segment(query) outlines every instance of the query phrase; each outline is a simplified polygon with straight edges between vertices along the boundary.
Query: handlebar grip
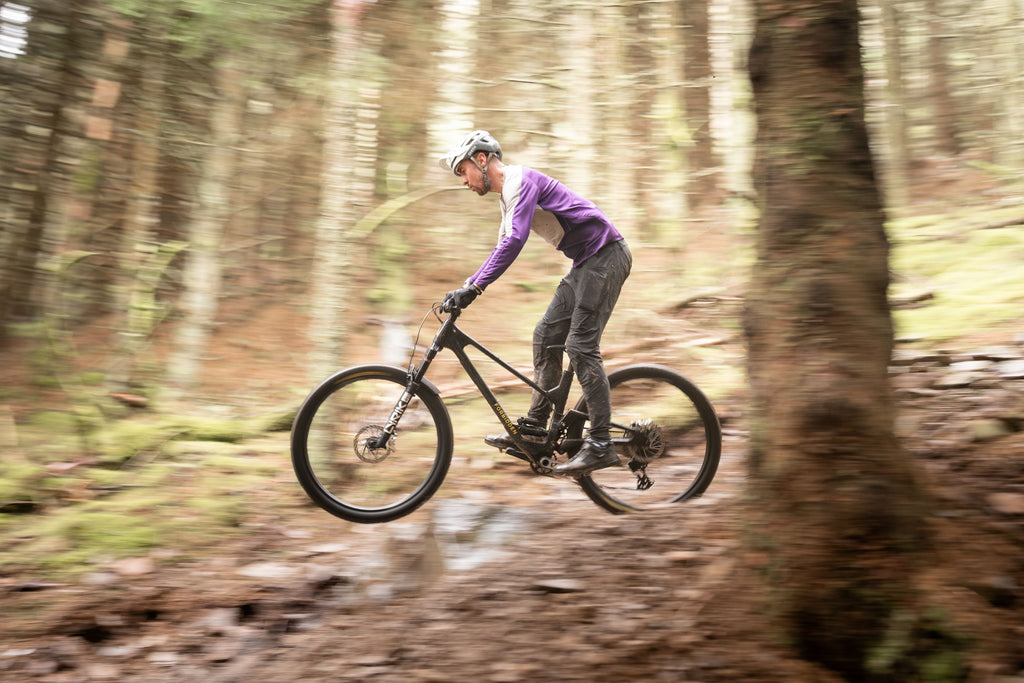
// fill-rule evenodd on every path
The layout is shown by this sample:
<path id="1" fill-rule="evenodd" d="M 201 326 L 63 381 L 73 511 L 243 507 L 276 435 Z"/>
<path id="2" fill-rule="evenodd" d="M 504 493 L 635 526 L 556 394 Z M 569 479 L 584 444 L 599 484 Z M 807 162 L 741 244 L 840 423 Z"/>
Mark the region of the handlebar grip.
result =
<path id="1" fill-rule="evenodd" d="M 458 303 L 454 298 L 448 297 L 440 304 L 440 310 L 445 313 L 449 313 L 453 316 L 457 316 L 461 312 L 461 308 Z"/>

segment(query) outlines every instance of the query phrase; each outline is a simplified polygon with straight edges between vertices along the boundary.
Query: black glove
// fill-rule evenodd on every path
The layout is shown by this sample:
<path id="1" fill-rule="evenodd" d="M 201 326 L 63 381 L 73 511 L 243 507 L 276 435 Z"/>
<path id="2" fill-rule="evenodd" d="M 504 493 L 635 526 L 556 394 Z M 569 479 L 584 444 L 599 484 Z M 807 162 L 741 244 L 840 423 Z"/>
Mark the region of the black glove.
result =
<path id="1" fill-rule="evenodd" d="M 448 312 L 456 308 L 465 308 L 477 297 L 480 291 L 474 284 L 468 284 L 455 290 L 448 292 L 442 304 L 442 310 Z"/>

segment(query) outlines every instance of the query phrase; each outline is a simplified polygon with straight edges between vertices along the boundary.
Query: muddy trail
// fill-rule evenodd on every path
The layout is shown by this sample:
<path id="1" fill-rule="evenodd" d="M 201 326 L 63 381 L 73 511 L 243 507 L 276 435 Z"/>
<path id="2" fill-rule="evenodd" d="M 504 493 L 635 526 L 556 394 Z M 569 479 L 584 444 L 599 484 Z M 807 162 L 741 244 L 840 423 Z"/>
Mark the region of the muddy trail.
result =
<path id="1" fill-rule="evenodd" d="M 387 525 L 361 526 L 341 522 L 312 507 L 297 494 L 290 472 L 283 472 L 266 493 L 266 512 L 249 518 L 242 533 L 188 561 L 162 562 L 160 555 L 126 559 L 67 583 L 40 581 L 30 574 L 3 576 L 0 585 L 5 610 L 0 632 L 0 679 L 15 681 L 467 681 L 738 681 L 830 681 L 832 675 L 800 660 L 781 638 L 767 610 L 759 577 L 767 559 L 742 544 L 743 520 L 757 513 L 742 502 L 747 435 L 743 396 L 718 401 L 726 436 L 720 472 L 703 498 L 640 515 L 613 517 L 594 506 L 570 483 L 535 476 L 514 460 L 457 461 L 440 494 L 415 515 Z M 900 404 L 899 431 L 934 502 L 927 523 L 938 559 L 922 578 L 922 588 L 963 640 L 970 681 L 1024 681 L 1024 414 L 1024 346 L 1014 341 L 967 351 L 898 351 L 891 369 Z M 287 448 L 284 434 L 253 445 L 255 455 Z"/>

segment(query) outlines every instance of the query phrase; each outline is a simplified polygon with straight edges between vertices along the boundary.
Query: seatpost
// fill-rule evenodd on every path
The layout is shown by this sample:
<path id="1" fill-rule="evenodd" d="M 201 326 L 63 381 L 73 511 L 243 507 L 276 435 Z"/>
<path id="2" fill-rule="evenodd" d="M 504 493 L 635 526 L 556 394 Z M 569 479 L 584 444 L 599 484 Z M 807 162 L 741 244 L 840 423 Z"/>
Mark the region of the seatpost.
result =
<path id="1" fill-rule="evenodd" d="M 568 396 L 572 383 L 574 373 L 571 367 L 564 370 L 559 384 L 553 393 L 551 398 L 555 414 L 560 416 L 563 413 Z"/>

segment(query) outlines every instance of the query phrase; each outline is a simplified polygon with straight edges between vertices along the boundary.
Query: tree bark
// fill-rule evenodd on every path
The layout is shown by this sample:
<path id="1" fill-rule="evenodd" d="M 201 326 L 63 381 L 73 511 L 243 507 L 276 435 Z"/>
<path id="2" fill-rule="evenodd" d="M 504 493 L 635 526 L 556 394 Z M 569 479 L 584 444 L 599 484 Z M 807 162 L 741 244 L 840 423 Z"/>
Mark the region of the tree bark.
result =
<path id="1" fill-rule="evenodd" d="M 123 392 L 131 391 L 136 357 L 144 341 L 153 330 L 157 318 L 153 295 L 163 271 L 152 274 L 146 266 L 156 259 L 159 249 L 154 236 L 158 222 L 158 170 L 160 158 L 159 144 L 161 113 L 164 107 L 165 61 L 160 54 L 138 50 L 138 89 L 131 154 L 131 177 L 129 194 L 125 203 L 119 290 L 117 312 L 123 317 L 118 327 L 119 363 L 109 374 L 112 391 Z"/>
<path id="2" fill-rule="evenodd" d="M 935 132 L 933 137 L 935 152 L 952 158 L 961 152 L 958 131 L 958 120 L 956 103 L 950 88 L 950 76 L 951 68 L 948 57 L 950 39 L 946 34 L 946 20 L 942 15 L 941 0 L 926 0 L 925 7 L 928 19 L 928 71 L 930 78 L 929 92 L 933 111 L 933 124 Z"/>
<path id="3" fill-rule="evenodd" d="M 883 213 L 866 133 L 856 0 L 829 0 L 781 4 L 771 0 L 755 0 L 756 30 L 748 62 L 758 125 L 754 174 L 761 211 L 756 261 L 744 324 L 749 347 L 748 367 L 753 403 L 750 493 L 758 514 L 754 544 L 768 548 L 775 568 L 772 598 L 785 628 L 803 655 L 858 681 L 876 673 L 868 659 L 912 600 L 913 577 L 922 543 L 920 495 L 908 456 L 894 435 L 894 400 L 886 378 L 892 343 L 892 324 L 886 298 L 888 245 L 883 226 Z"/>
<path id="4" fill-rule="evenodd" d="M 904 96 L 903 59 L 899 15 L 897 9 L 890 0 L 878 0 L 881 11 L 881 26 L 884 39 L 884 60 L 886 80 L 884 113 L 886 136 L 884 148 L 886 165 L 885 182 L 886 203 L 892 209 L 901 210 L 909 205 L 909 159 L 907 133 L 906 101 Z"/>
<path id="5" fill-rule="evenodd" d="M 709 0 L 684 0 L 677 3 L 681 18 L 680 35 L 684 57 L 682 61 L 681 75 L 684 85 L 682 92 L 685 122 L 690 142 L 687 152 L 688 159 L 686 165 L 691 175 L 690 194 L 693 198 L 689 204 L 695 207 L 712 200 L 718 177 L 714 171 L 718 165 L 713 146 L 711 127 L 711 84 L 713 76 L 709 40 L 710 25 L 709 14 Z"/>
<path id="6" fill-rule="evenodd" d="M 1024 26 L 1024 3 L 1014 0 L 1005 4 L 1005 22 L 997 41 L 997 50 L 1002 53 L 1004 66 L 1000 75 L 1002 99 L 1001 106 L 1002 139 L 1005 143 L 998 147 L 997 159 L 999 163 L 1016 172 L 1024 170 L 1024 143 L 1021 139 L 1021 131 L 1024 124 L 1024 47 L 1021 40 L 1021 31 Z"/>
<path id="7" fill-rule="evenodd" d="M 596 66 L 595 11 L 587 5 L 573 4 L 571 10 L 572 31 L 566 38 L 567 53 L 565 59 L 570 75 L 568 81 L 571 87 L 567 88 L 569 100 L 566 109 L 566 116 L 569 122 L 569 160 L 564 164 L 566 183 L 576 191 L 587 197 L 593 196 L 596 186 L 594 174 L 597 156 L 594 142 L 597 137 L 597 115 L 595 97 L 599 90 Z"/>
<path id="8" fill-rule="evenodd" d="M 322 200 L 316 231 L 317 250 L 313 268 L 312 305 L 310 336 L 313 346 L 309 370 L 314 382 L 339 366 L 342 344 L 348 329 L 346 322 L 349 274 L 353 246 L 349 230 L 355 222 L 354 204 L 356 195 L 352 182 L 352 160 L 355 148 L 353 132 L 357 97 L 356 86 L 359 69 L 359 29 L 362 10 L 361 0 L 334 0 L 329 92 L 326 117 Z"/>
<path id="9" fill-rule="evenodd" d="M 61 156 L 72 156 L 68 149 L 70 133 L 69 111 L 75 103 L 81 76 L 75 62 L 82 57 L 79 41 L 86 8 L 82 2 L 37 2 L 29 25 L 25 53 L 9 65 L 2 92 L 11 97 L 3 115 L 4 138 L 0 190 L 10 227 L 0 232 L 0 340 L 5 336 L 7 324 L 16 318 L 31 318 L 45 312 L 45 303 L 56 298 L 54 281 L 37 266 L 64 246 L 63 231 L 57 227 L 55 217 L 67 180 L 66 166 L 61 163 Z"/>
<path id="10" fill-rule="evenodd" d="M 204 158 L 198 181 L 198 205 L 188 230 L 188 249 L 183 277 L 185 289 L 182 299 L 183 318 L 176 332 L 175 352 L 169 362 L 168 383 L 177 390 L 191 391 L 200 385 L 201 377 L 201 363 L 218 309 L 221 286 L 221 242 L 230 211 L 230 191 L 235 152 L 245 100 L 238 68 L 230 55 L 223 58 L 216 68 L 216 95 L 210 118 L 210 147 Z"/>

